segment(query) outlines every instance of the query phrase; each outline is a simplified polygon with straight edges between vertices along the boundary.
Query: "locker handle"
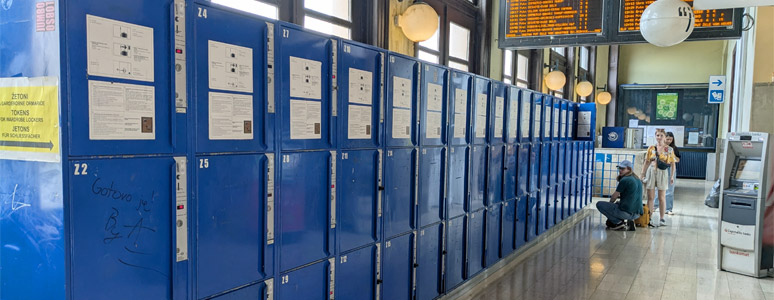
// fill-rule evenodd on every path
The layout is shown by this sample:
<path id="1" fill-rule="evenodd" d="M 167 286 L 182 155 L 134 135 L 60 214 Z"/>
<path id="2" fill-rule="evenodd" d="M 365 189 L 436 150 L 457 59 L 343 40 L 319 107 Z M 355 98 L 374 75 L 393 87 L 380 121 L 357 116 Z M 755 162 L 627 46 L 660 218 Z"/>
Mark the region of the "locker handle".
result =
<path id="1" fill-rule="evenodd" d="M 378 189 L 380 191 L 384 191 L 385 189 L 385 187 L 383 186 L 379 186 Z"/>
<path id="2" fill-rule="evenodd" d="M 414 264 L 414 268 L 416 268 L 420 266 L 418 265 L 420 264 L 416 263 Z"/>
<path id="3" fill-rule="evenodd" d="M 382 284 L 383 282 L 383 280 L 379 279 L 377 279 L 376 283 L 378 284 Z"/>

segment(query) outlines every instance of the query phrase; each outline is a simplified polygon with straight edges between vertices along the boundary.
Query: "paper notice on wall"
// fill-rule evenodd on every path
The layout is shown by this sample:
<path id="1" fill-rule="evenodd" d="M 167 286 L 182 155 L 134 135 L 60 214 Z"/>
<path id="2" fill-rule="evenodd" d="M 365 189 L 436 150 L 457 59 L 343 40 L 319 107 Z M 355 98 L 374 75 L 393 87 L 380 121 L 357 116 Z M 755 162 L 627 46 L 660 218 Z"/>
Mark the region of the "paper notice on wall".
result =
<path id="1" fill-rule="evenodd" d="M 370 105 L 372 104 L 373 92 L 373 76 L 372 72 L 357 69 L 353 68 L 349 68 L 349 102 Z"/>
<path id="2" fill-rule="evenodd" d="M 372 115 L 371 106 L 355 105 L 348 105 L 348 139 L 370 139 L 372 135 Z"/>
<path id="3" fill-rule="evenodd" d="M 457 88 L 459 89 L 455 89 L 455 113 L 460 114 L 466 115 L 467 113 L 467 91 L 462 89 Z"/>
<path id="4" fill-rule="evenodd" d="M 154 81 L 154 53 L 153 28 L 133 24 L 86 14 L 87 30 L 87 66 L 89 75 L 101 76 L 152 82 Z"/>
<path id="5" fill-rule="evenodd" d="M 435 111 L 442 111 L 442 107 L 443 89 L 441 85 L 431 83 L 427 83 L 427 109 Z"/>
<path id="6" fill-rule="evenodd" d="M 477 138 L 481 138 L 486 137 L 486 120 L 485 116 L 479 116 L 476 116 L 475 127 L 475 137 Z"/>
<path id="7" fill-rule="evenodd" d="M 504 97 L 500 97 L 498 96 L 496 97 L 495 106 L 495 116 L 500 118 L 504 117 Z"/>
<path id="8" fill-rule="evenodd" d="M 12 78 L 0 78 L 0 159 L 24 160 L 52 162 L 57 162 L 61 161 L 59 136 L 60 132 L 59 117 L 58 78 L 54 77 L 16 77 Z"/>
<path id="9" fill-rule="evenodd" d="M 509 124 L 509 137 L 514 138 L 518 137 L 517 136 L 518 126 L 518 105 L 516 105 L 516 102 L 512 102 L 512 104 L 510 107 L 509 112 L 509 116 L 508 120 Z"/>
<path id="10" fill-rule="evenodd" d="M 94 140 L 155 140 L 155 91 L 153 86 L 115 83 L 89 80 L 89 139 Z"/>
<path id="11" fill-rule="evenodd" d="M 478 116 L 482 116 L 486 117 L 488 115 L 487 106 L 487 98 L 488 98 L 487 94 L 479 94 L 477 95 L 476 104 L 476 113 Z"/>
<path id="12" fill-rule="evenodd" d="M 393 76 L 393 107 L 411 108 L 412 92 L 412 86 L 411 81 L 412 80 L 396 76 Z"/>
<path id="13" fill-rule="evenodd" d="M 291 56 L 289 57 L 290 75 L 290 97 L 296 97 L 320 100 L 322 93 L 322 63 L 319 61 L 305 59 Z"/>
<path id="14" fill-rule="evenodd" d="M 321 109 L 322 103 L 319 101 L 307 101 L 290 99 L 290 139 L 320 139 L 322 128 L 321 119 L 322 113 Z"/>
<path id="15" fill-rule="evenodd" d="M 439 112 L 428 111 L 426 116 L 427 122 L 425 127 L 426 131 L 426 138 L 430 139 L 431 138 L 440 138 L 441 134 L 442 114 Z"/>
<path id="16" fill-rule="evenodd" d="M 467 118 L 465 114 L 454 114 L 454 138 L 465 138 L 467 126 Z"/>
<path id="17" fill-rule="evenodd" d="M 253 139 L 253 130 L 254 126 L 253 117 L 253 96 L 249 95 L 223 93 L 209 92 L 209 114 L 208 118 L 209 126 L 209 140 L 248 140 Z"/>
<path id="18" fill-rule="evenodd" d="M 504 118 L 500 117 L 496 117 L 495 119 L 494 130 L 495 130 L 494 135 L 497 138 L 502 138 L 503 134 L 503 122 Z"/>
<path id="19" fill-rule="evenodd" d="M 393 120 L 392 121 L 392 138 L 397 139 L 401 139 L 410 138 L 412 121 L 410 109 L 393 108 L 392 113 Z"/>
<path id="20" fill-rule="evenodd" d="M 209 88 L 214 89 L 252 93 L 253 89 L 253 49 L 245 47 L 208 40 Z"/>

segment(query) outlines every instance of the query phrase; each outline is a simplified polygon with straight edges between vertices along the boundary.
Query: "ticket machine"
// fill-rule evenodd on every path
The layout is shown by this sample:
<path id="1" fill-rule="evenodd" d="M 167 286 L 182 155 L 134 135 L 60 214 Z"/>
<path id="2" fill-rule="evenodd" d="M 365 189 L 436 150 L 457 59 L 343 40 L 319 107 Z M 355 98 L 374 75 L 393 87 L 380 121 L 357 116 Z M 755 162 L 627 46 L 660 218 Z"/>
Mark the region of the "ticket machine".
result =
<path id="1" fill-rule="evenodd" d="M 724 167 L 720 203 L 719 234 L 720 248 L 718 252 L 719 267 L 723 270 L 755 277 L 764 277 L 772 267 L 774 256 L 774 211 L 772 191 L 772 162 L 770 161 L 772 148 L 769 144 L 769 134 L 756 132 L 736 133 L 731 132 L 725 143 Z"/>

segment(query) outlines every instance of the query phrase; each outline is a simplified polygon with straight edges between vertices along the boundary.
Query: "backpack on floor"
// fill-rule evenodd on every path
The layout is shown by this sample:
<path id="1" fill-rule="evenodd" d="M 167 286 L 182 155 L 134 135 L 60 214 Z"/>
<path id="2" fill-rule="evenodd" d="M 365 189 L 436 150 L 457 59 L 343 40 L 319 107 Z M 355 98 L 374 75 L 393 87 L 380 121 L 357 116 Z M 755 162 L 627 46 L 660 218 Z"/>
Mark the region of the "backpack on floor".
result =
<path id="1" fill-rule="evenodd" d="M 634 221 L 636 225 L 636 226 L 643 227 L 647 227 L 650 220 L 650 213 L 648 209 L 647 204 L 643 204 L 643 214 L 638 218 Z"/>

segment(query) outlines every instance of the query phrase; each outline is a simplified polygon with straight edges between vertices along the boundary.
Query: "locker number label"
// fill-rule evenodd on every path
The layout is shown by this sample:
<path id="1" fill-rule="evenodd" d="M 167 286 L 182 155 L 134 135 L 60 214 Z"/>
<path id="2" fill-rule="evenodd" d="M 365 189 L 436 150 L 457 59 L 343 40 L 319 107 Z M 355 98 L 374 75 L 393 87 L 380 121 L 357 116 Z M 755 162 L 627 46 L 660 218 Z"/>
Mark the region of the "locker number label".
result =
<path id="1" fill-rule="evenodd" d="M 343 51 L 346 53 L 351 53 L 351 46 L 347 45 L 343 45 Z"/>
<path id="2" fill-rule="evenodd" d="M 341 256 L 340 261 L 340 263 L 346 263 L 347 261 L 347 256 Z"/>
<path id="3" fill-rule="evenodd" d="M 200 162 L 199 167 L 201 169 L 209 168 L 209 163 L 208 159 L 200 159 L 199 162 Z"/>
<path id="4" fill-rule="evenodd" d="M 281 284 L 285 284 L 289 282 L 289 275 L 285 275 L 281 277 Z"/>
<path id="5" fill-rule="evenodd" d="M 74 174 L 74 175 L 78 176 L 79 175 L 88 175 L 87 171 L 88 167 L 89 166 L 85 163 L 77 164 L 79 163 L 77 163 L 73 166 L 75 167 Z"/>
<path id="6" fill-rule="evenodd" d="M 288 29 L 284 29 L 283 28 L 282 33 L 283 38 L 289 38 L 289 31 Z"/>
<path id="7" fill-rule="evenodd" d="M 198 17 L 207 19 L 207 9 L 205 8 L 199 7 L 198 10 Z"/>

